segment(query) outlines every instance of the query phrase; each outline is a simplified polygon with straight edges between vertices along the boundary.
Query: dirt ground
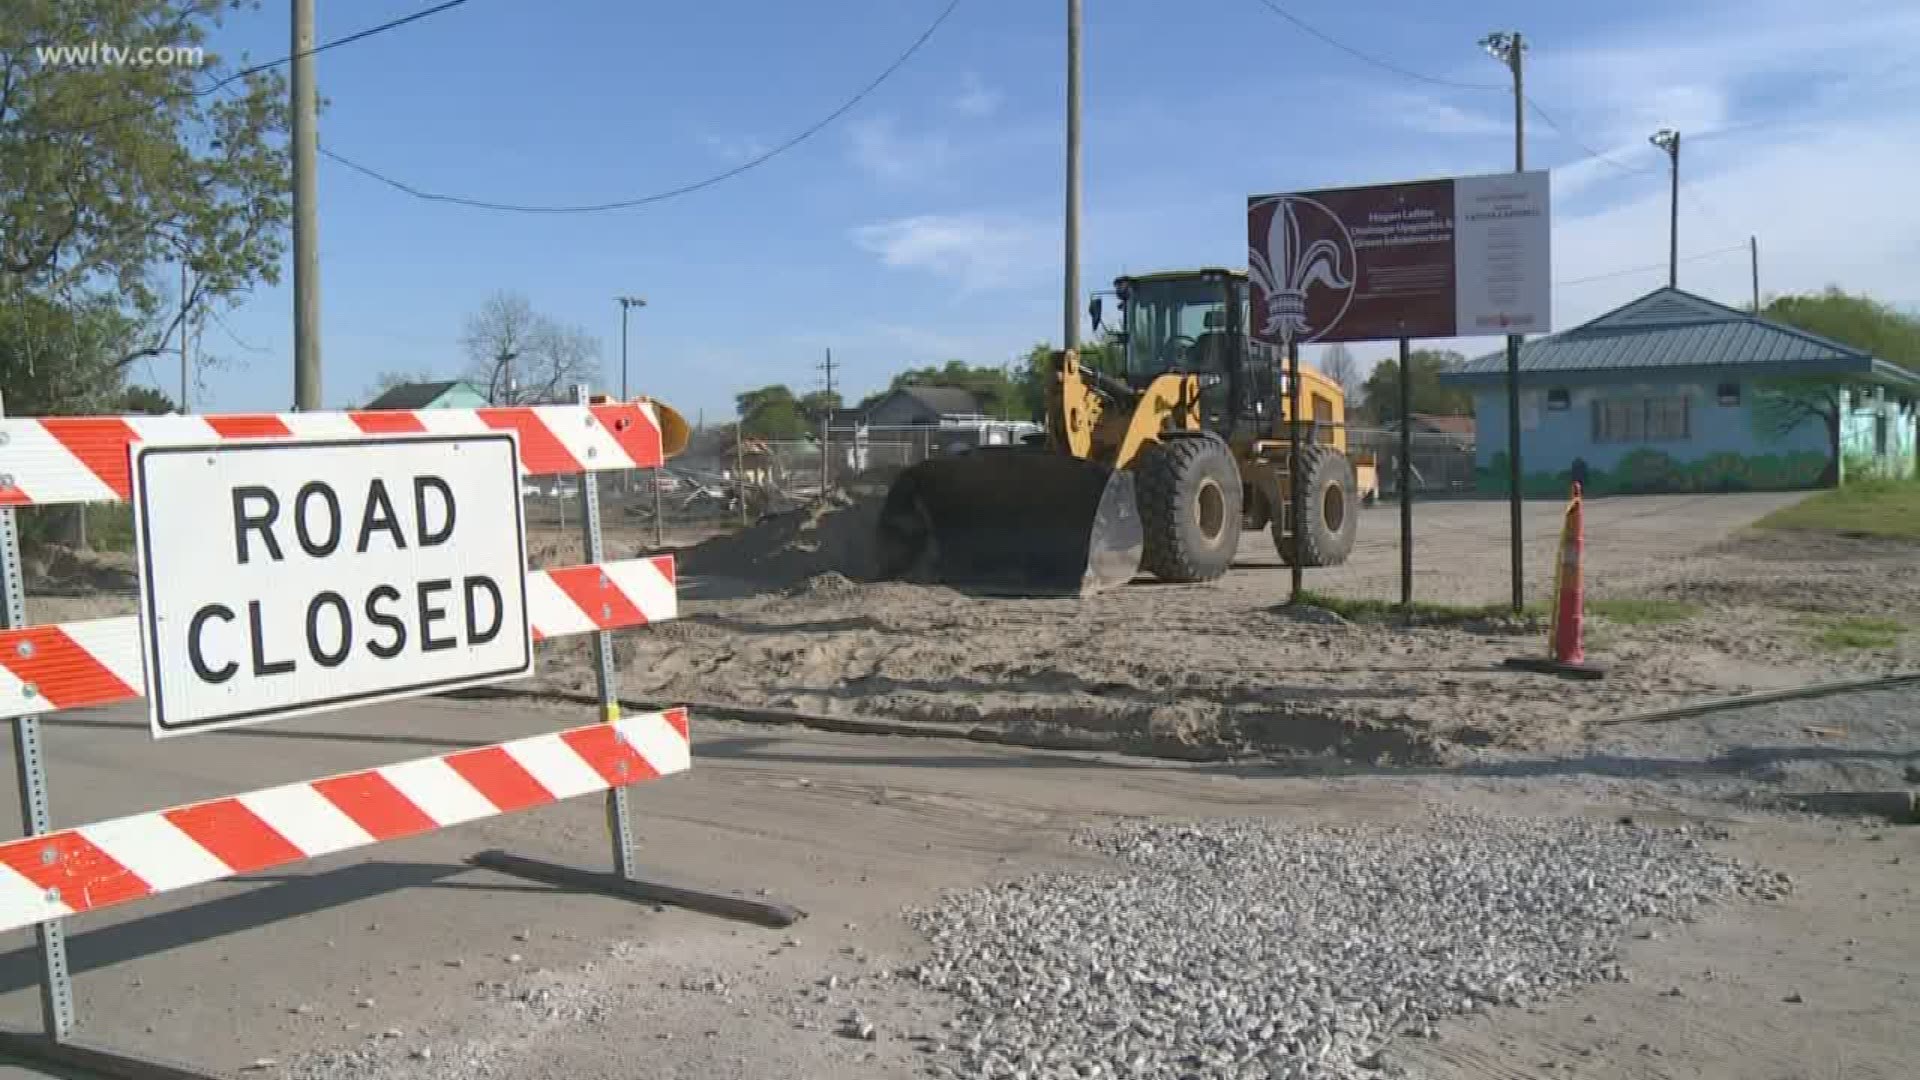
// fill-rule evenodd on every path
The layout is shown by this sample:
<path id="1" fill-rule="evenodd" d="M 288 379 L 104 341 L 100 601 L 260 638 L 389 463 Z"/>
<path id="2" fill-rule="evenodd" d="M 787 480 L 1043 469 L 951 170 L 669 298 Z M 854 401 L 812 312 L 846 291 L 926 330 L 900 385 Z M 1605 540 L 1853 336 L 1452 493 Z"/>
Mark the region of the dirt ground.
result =
<path id="1" fill-rule="evenodd" d="M 1728 831 L 1723 850 L 1793 877 L 1785 900 L 1718 907 L 1694 924 L 1637 927 L 1620 948 L 1632 980 L 1442 1024 L 1438 1039 L 1398 1039 L 1385 1056 L 1418 1080 L 1568 1076 L 1607 1080 L 1892 1080 L 1915 1075 L 1910 1017 L 1920 1013 L 1920 905 L 1912 894 L 1920 831 L 1780 811 L 1784 794 L 1841 786 L 1911 786 L 1920 769 L 1920 692 L 1889 690 L 1651 725 L 1599 723 L 1608 716 L 1729 691 L 1914 666 L 1913 644 L 1829 654 L 1812 645 L 1812 624 L 1838 611 L 1920 618 L 1920 576 L 1911 546 L 1746 531 L 1746 524 L 1792 497 L 1714 496 L 1603 500 L 1589 505 L 1589 583 L 1597 596 L 1678 599 L 1701 605 L 1695 618 L 1665 626 L 1591 625 L 1608 680 L 1582 685 L 1507 671 L 1497 661 L 1542 643 L 1501 624 L 1406 629 L 1311 619 L 1281 611 L 1288 577 L 1252 535 L 1246 564 L 1214 586 L 1133 586 L 1086 602 L 978 600 L 948 590 L 820 575 L 820 559 L 848 555 L 816 526 L 731 542 L 730 557 L 760 555 L 761 581 L 714 573 L 715 548 L 689 555 L 681 621 L 619 636 L 627 695 L 971 724 L 1218 761 L 1190 762 L 750 726 L 695 715 L 695 771 L 633 791 L 644 863 L 677 879 L 790 901 L 810 917 L 782 932 L 529 884 L 462 864 L 470 852 L 493 847 L 589 866 L 605 865 L 604 815 L 591 798 L 224 882 L 69 921 L 84 1032 L 117 1046 L 250 1076 L 400 1080 L 926 1076 L 913 1036 L 938 1032 L 953 1003 L 896 977 L 924 948 L 900 916 L 950 890 L 1098 862 L 1068 839 L 1080 827 L 1126 815 L 1422 822 L 1439 807 L 1708 823 Z M 590 718 L 580 705 L 421 700 L 153 744 L 135 707 L 76 711 L 46 720 L 56 822 L 69 824 L 495 741 Z M 1421 597 L 1497 601 L 1505 589 L 1504 507 L 1447 503 L 1420 509 Z M 48 560 L 35 567 L 34 622 L 125 610 L 128 580 L 112 559 Z M 1391 596 L 1398 587 L 1392 513 L 1370 512 L 1353 563 L 1308 579 L 1325 594 Z M 37 1015 L 31 935 L 15 931 L 0 954 L 0 1023 L 32 1028 Z M 1542 593 L 1558 506 L 1529 505 L 1529 594 Z M 564 644 L 541 657 L 550 684 L 586 685 Z M 832 1020 L 857 1007 L 879 1031 L 873 1043 L 838 1037 Z M 540 561 L 572 561 L 566 535 L 539 535 Z M 1340 754 L 1281 762 L 1229 754 Z"/>
<path id="2" fill-rule="evenodd" d="M 683 619 L 622 641 L 623 692 L 632 698 L 773 707 L 819 714 L 988 726 L 1040 745 L 1088 745 L 1189 757 L 1306 753 L 1403 762 L 1441 762 L 1475 746 L 1550 747 L 1577 739 L 1585 721 L 1729 694 L 1915 666 L 1914 644 L 1830 653 L 1813 642 L 1822 613 L 1920 614 L 1920 570 L 1906 545 L 1754 532 L 1749 523 L 1799 496 L 1759 494 L 1598 499 L 1587 504 L 1587 596 L 1666 599 L 1698 605 L 1697 615 L 1674 625 L 1624 625 L 1589 617 L 1588 654 L 1611 669 L 1605 681 L 1579 684 L 1502 668 L 1505 658 L 1545 651 L 1543 627 L 1496 620 L 1448 626 L 1357 624 L 1285 608 L 1291 578 L 1264 534 L 1246 534 L 1241 564 L 1216 584 L 1168 585 L 1144 581 L 1085 600 L 980 599 L 937 587 L 859 581 L 828 568 L 864 569 L 857 543 L 871 528 L 870 510 L 857 506 L 821 521 L 791 520 L 683 552 Z M 1417 507 L 1415 597 L 1457 603 L 1496 603 L 1509 598 L 1506 505 L 1464 501 Z M 1365 513 L 1355 556 L 1345 566 L 1307 572 L 1308 589 L 1340 597 L 1398 597 L 1397 510 Z M 1528 598 L 1548 597 L 1561 505 L 1527 503 Z M 548 651 L 542 679 L 559 689 L 587 690 L 589 673 L 579 644 L 558 643 Z"/>
<path id="3" fill-rule="evenodd" d="M 1911 1017 L 1920 1013 L 1920 934 L 1911 868 L 1920 856 L 1920 831 L 1776 812 L 1713 785 L 1770 790 L 1731 756 L 1726 727 L 1701 722 L 1616 732 L 1605 757 L 1513 755 L 1499 768 L 1364 771 L 1338 778 L 1288 776 L 1254 763 L 1197 765 L 916 739 L 858 737 L 697 721 L 694 772 L 633 789 L 644 864 L 677 878 L 787 900 L 810 913 L 798 926 L 776 931 L 539 886 L 461 865 L 471 851 L 493 847 L 590 866 L 607 860 L 600 803 L 589 797 L 70 920 L 83 1032 L 112 1045 L 253 1077 L 450 1080 L 484 1075 L 528 1080 L 923 1077 L 926 1060 L 910 1037 L 938 1032 L 953 1003 L 896 977 L 924 948 L 899 915 L 943 893 L 1047 868 L 1099 866 L 1068 839 L 1077 828 L 1118 815 L 1419 823 L 1440 807 L 1715 824 L 1731 836 L 1717 848 L 1792 876 L 1793 892 L 1780 901 L 1719 906 L 1694 924 L 1633 926 L 1621 950 L 1631 981 L 1597 985 L 1528 1009 L 1499 1009 L 1441 1025 L 1438 1040 L 1396 1039 L 1385 1058 L 1421 1080 L 1571 1076 L 1602 1080 L 1892 1080 L 1913 1075 Z M 486 742 L 583 718 L 579 707 L 546 709 L 428 700 L 153 744 L 132 708 L 68 715 L 48 723 L 58 820 L 71 822 Z M 1855 717 L 1889 717 L 1895 728 L 1854 730 L 1817 703 L 1798 703 L 1747 724 L 1782 758 L 1895 757 L 1920 765 L 1911 692 L 1858 705 Z M 30 935 L 13 932 L 0 959 L 0 1021 L 28 1027 L 36 1015 Z M 878 1029 L 873 1043 L 838 1036 L 832 1021 L 857 1007 Z M 1841 739 L 1807 737 L 1806 725 L 1848 726 Z"/>
<path id="4" fill-rule="evenodd" d="M 1372 762 L 1443 763 L 1485 747 L 1548 748 L 1576 743 L 1589 721 L 1736 693 L 1920 667 L 1920 634 L 1880 647 L 1831 650 L 1815 643 L 1823 619 L 1847 613 L 1920 620 L 1920 561 L 1901 543 L 1752 530 L 1751 523 L 1798 494 L 1730 494 L 1593 500 L 1586 505 L 1587 597 L 1682 600 L 1697 612 L 1680 623 L 1626 626 L 1597 615 L 1587 619 L 1588 656 L 1610 669 L 1604 681 L 1577 684 L 1502 667 L 1507 657 L 1545 652 L 1540 622 L 1497 619 L 1408 627 L 1287 608 L 1290 578 L 1264 533 L 1245 534 L 1239 565 L 1218 583 L 1173 586 L 1146 580 L 1081 601 L 974 598 L 945 588 L 870 580 L 874 502 L 772 519 L 742 534 L 668 536 L 681 562 L 682 619 L 619 638 L 623 697 L 641 701 L 788 710 L 828 716 L 983 727 L 1029 745 L 1112 749 L 1212 761 L 1242 755 L 1327 755 Z M 1509 599 L 1506 504 L 1476 501 L 1420 504 L 1415 516 L 1415 597 L 1451 603 L 1500 603 Z M 35 622 L 129 611 L 133 579 L 110 556 L 30 567 Z M 1337 597 L 1397 598 L 1400 565 L 1396 508 L 1365 511 L 1354 556 L 1346 565 L 1307 572 L 1308 589 Z M 1525 506 L 1527 598 L 1541 604 L 1548 598 L 1562 505 L 1532 501 Z M 543 644 L 535 688 L 588 693 L 593 681 L 584 639 Z M 580 561 L 579 536 L 543 527 L 528 536 L 535 566 Z M 606 546 L 612 558 L 652 550 L 652 530 L 613 525 Z"/>

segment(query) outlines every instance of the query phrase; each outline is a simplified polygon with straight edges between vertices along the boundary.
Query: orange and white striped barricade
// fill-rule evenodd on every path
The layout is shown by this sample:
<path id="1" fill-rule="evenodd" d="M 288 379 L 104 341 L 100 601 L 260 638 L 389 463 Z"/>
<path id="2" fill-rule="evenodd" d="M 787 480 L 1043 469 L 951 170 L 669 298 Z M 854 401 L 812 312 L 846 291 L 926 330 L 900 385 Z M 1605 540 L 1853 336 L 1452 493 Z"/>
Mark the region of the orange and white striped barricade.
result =
<path id="1" fill-rule="evenodd" d="M 485 851 L 472 860 L 512 873 L 784 926 L 801 916 L 792 908 L 638 880 L 625 788 L 690 768 L 688 720 L 683 710 L 621 714 L 611 633 L 676 617 L 675 567 L 670 556 L 606 560 L 595 472 L 658 467 L 686 442 L 685 422 L 659 402 L 591 399 L 583 386 L 573 406 L 208 416 L 0 418 L 0 720 L 12 721 L 26 836 L 0 845 L 0 930 L 34 926 L 41 966 L 43 1034 L 0 1032 L 0 1052 L 126 1077 L 184 1077 L 198 1074 L 79 1042 L 62 918 L 176 889 L 596 792 L 607 792 L 614 870 L 607 875 Z M 585 727 L 69 828 L 54 828 L 38 715 L 145 698 L 156 739 L 530 675 L 535 641 L 591 633 L 601 717 Z M 133 502 L 141 594 L 139 615 L 45 625 L 28 624 L 15 508 L 104 500 Z M 580 474 L 584 564 L 529 570 L 521 501 L 522 475 Z"/>

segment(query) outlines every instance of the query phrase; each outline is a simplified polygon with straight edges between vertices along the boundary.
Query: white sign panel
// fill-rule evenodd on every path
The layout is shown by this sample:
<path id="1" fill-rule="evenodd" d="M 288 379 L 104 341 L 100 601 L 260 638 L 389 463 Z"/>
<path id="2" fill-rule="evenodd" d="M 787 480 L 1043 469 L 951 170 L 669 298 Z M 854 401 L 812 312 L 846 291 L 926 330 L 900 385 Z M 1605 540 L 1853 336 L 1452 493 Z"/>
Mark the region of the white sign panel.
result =
<path id="1" fill-rule="evenodd" d="M 1460 177 L 1452 181 L 1455 206 L 1455 236 L 1454 240 L 1456 327 L 1459 336 L 1551 333 L 1550 184 L 1547 171 Z"/>
<path id="2" fill-rule="evenodd" d="M 137 445 L 132 452 L 133 499 L 142 596 L 141 622 L 152 733 L 156 739 L 516 678 L 532 673 L 532 652 L 525 593 L 526 560 L 516 435 L 503 434 L 374 437 L 340 441 L 230 442 L 202 445 Z"/>

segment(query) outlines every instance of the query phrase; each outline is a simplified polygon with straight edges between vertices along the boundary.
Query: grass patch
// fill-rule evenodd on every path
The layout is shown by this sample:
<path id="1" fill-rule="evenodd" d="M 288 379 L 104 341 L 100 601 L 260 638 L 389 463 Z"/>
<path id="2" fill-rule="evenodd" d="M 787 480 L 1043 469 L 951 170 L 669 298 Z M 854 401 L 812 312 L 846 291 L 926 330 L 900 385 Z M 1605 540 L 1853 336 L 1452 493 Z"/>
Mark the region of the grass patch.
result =
<path id="1" fill-rule="evenodd" d="M 1585 605 L 1585 612 L 1623 625 L 1659 625 L 1683 622 L 1700 613 L 1697 605 L 1675 600 L 1618 598 L 1620 599 L 1589 599 Z"/>
<path id="2" fill-rule="evenodd" d="M 1357 599 L 1326 595 L 1304 590 L 1300 597 L 1301 604 L 1326 610 L 1355 622 L 1398 622 L 1402 613 L 1401 605 L 1396 601 L 1367 598 Z M 1490 604 L 1468 605 L 1415 600 L 1410 607 L 1414 621 L 1425 624 L 1449 624 L 1514 619 L 1514 614 L 1509 604 Z M 1524 606 L 1520 618 L 1534 621 L 1545 616 L 1545 605 L 1535 603 Z"/>
<path id="3" fill-rule="evenodd" d="M 1920 539 L 1920 481 L 1864 478 L 1837 488 L 1823 491 L 1766 516 L 1756 523 L 1759 528 L 1834 532 L 1844 535 Z"/>
<path id="4" fill-rule="evenodd" d="M 1816 620 L 1812 623 L 1817 629 L 1812 641 L 1819 647 L 1833 651 L 1860 649 L 1891 649 L 1909 628 L 1904 624 L 1894 620 L 1878 617 L 1846 617 L 1826 620 Z"/>

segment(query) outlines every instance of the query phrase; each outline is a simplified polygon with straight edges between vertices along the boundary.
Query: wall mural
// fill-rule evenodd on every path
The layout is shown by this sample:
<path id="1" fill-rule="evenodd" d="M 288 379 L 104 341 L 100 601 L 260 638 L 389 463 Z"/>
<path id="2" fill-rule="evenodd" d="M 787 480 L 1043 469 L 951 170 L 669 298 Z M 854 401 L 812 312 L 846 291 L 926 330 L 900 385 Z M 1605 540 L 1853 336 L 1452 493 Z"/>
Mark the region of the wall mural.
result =
<path id="1" fill-rule="evenodd" d="M 1715 452 L 1686 463 L 1661 450 L 1642 447 L 1626 454 L 1613 469 L 1587 468 L 1582 483 L 1583 494 L 1595 497 L 1670 492 L 1697 493 L 1804 489 L 1820 485 L 1832 469 L 1830 456 L 1812 451 L 1751 455 L 1729 452 Z M 1532 472 L 1522 475 L 1522 494 L 1528 497 L 1559 498 L 1567 496 L 1575 476 L 1571 469 L 1553 473 Z M 1507 454 L 1498 450 L 1487 465 L 1476 469 L 1476 490 L 1489 494 L 1507 495 Z"/>

